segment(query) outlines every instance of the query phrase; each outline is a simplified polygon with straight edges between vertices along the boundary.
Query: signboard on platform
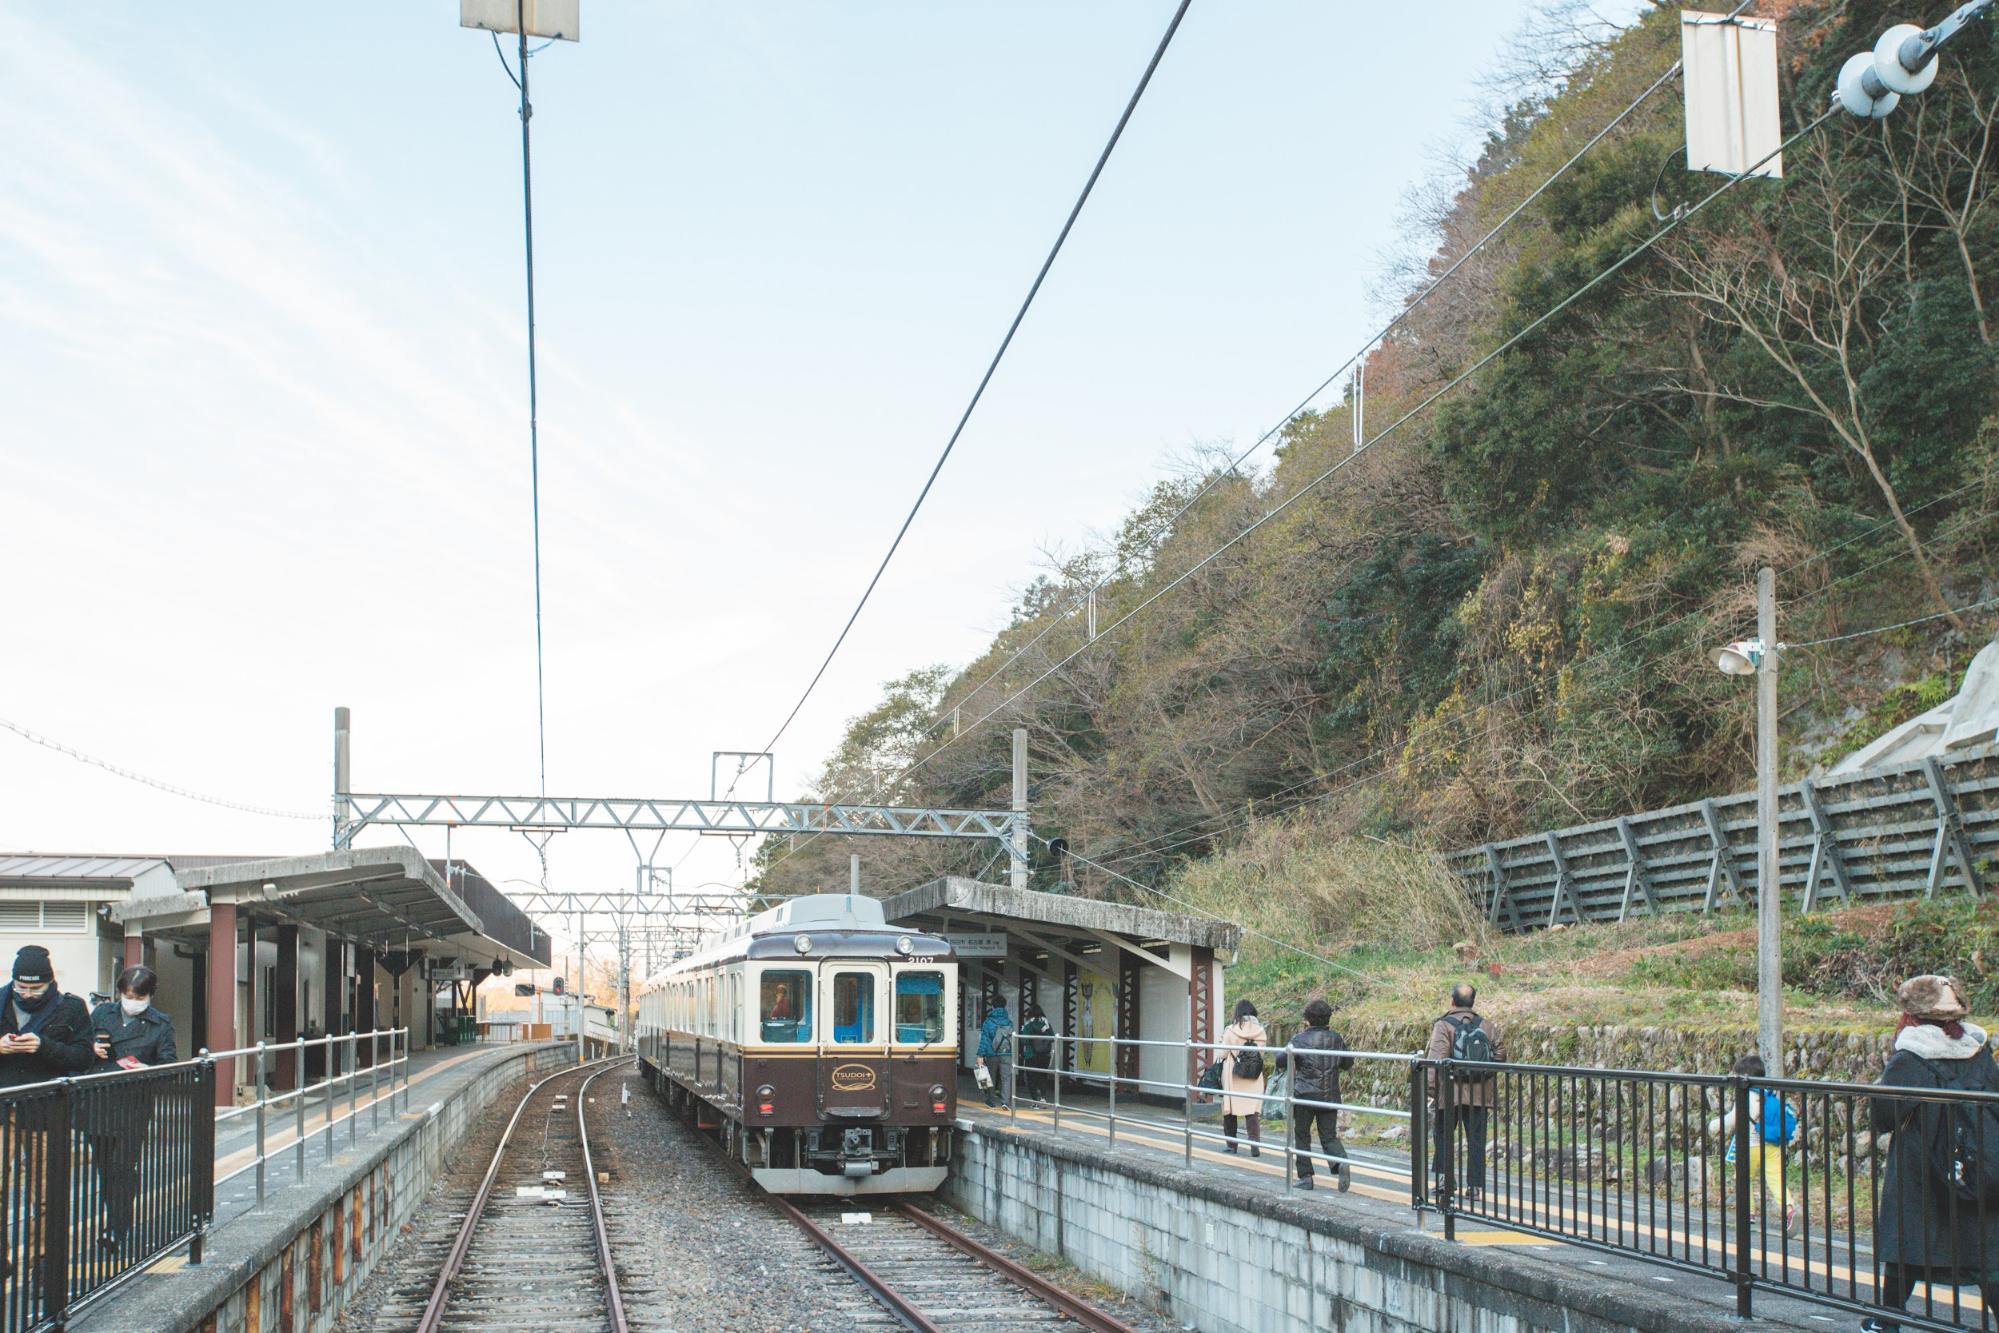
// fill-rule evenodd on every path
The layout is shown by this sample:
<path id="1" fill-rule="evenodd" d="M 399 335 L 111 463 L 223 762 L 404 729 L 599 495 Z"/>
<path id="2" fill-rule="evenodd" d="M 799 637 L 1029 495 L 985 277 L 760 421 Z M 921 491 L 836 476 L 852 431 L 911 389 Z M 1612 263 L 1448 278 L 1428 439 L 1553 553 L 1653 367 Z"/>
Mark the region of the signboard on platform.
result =
<path id="1" fill-rule="evenodd" d="M 959 958 L 1005 958 L 1007 951 L 1007 938 L 1003 932 L 969 934 L 947 933 L 945 937 Z"/>

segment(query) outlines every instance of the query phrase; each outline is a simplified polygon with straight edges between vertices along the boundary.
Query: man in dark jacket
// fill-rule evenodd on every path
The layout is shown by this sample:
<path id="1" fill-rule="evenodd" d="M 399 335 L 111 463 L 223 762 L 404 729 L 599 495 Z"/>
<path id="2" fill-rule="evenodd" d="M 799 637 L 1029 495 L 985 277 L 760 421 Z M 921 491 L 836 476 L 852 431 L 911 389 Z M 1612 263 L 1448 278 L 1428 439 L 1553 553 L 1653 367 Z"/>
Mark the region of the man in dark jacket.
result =
<path id="1" fill-rule="evenodd" d="M 1290 1066 L 1294 1142 L 1297 1177 L 1294 1187 L 1308 1191 L 1315 1188 L 1311 1153 L 1312 1133 L 1316 1125 L 1321 1153 L 1340 1160 L 1348 1156 L 1339 1136 L 1337 1103 L 1341 1102 L 1340 1071 L 1353 1068 L 1353 1057 L 1315 1053 L 1347 1050 L 1342 1034 L 1330 1028 L 1331 1007 L 1324 999 L 1313 999 L 1304 1009 L 1306 1028 L 1290 1038 L 1289 1051 L 1278 1054 L 1279 1067 Z M 1332 1164 L 1340 1192 L 1351 1187 L 1351 1165 L 1343 1159 Z"/>
<path id="2" fill-rule="evenodd" d="M 0 1087 L 15 1087 L 59 1078 L 87 1070 L 94 1062 L 88 1013 L 81 999 L 61 993 L 57 988 L 50 955 L 41 945 L 26 945 L 19 950 L 13 966 L 11 983 L 0 991 Z"/>
<path id="3" fill-rule="evenodd" d="M 1451 1101 L 1461 1152 L 1456 1158 L 1458 1189 L 1474 1196 L 1482 1194 L 1485 1184 L 1486 1151 L 1489 1115 L 1495 1101 L 1495 1074 L 1489 1070 L 1467 1070 L 1452 1080 Z M 1435 1021 L 1425 1055 L 1431 1061 L 1462 1057 L 1460 1050 L 1484 1048 L 1490 1056 L 1488 1063 L 1503 1063 L 1505 1055 L 1499 1026 L 1475 1011 L 1476 989 L 1471 984 L 1458 984 L 1451 991 L 1451 1010 Z M 1432 1172 L 1442 1176 L 1445 1147 L 1454 1127 L 1444 1123 L 1436 1070 L 1430 1070 L 1429 1093 L 1434 1112 Z"/>

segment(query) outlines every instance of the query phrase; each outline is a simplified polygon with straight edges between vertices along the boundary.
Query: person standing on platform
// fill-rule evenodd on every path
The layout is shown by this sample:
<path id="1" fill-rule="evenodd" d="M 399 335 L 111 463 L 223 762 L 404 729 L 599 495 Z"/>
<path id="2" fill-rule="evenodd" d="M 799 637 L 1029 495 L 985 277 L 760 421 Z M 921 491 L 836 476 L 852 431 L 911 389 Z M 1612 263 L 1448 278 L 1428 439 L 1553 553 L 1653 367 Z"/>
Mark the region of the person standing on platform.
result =
<path id="1" fill-rule="evenodd" d="M 985 1102 L 989 1108 L 1007 1105 L 1012 1090 L 1007 1086 L 1015 1028 L 1004 1000 L 996 996 L 981 1025 L 977 1053 L 978 1065 L 986 1070 L 989 1080 L 983 1090 Z"/>
<path id="2" fill-rule="evenodd" d="M 1020 1029 L 1020 1092 L 1029 1098 L 1046 1101 L 1049 1095 L 1049 1073 L 1053 1052 L 1053 1029 L 1041 1008 L 1036 1003 L 1023 1003 L 1023 1019 Z"/>
<path id="3" fill-rule="evenodd" d="M 117 1250 L 129 1235 L 139 1184 L 139 1166 L 152 1115 L 152 1089 L 136 1086 L 121 1088 L 118 1080 L 103 1080 L 88 1085 L 86 1125 L 92 1155 L 102 1184 L 105 1224 L 98 1238 L 102 1248 Z M 102 1003 L 91 1013 L 96 1061 L 91 1073 L 109 1073 L 177 1062 L 172 1019 L 151 1004 L 159 979 L 150 967 L 127 967 L 116 980 L 117 999 Z"/>
<path id="4" fill-rule="evenodd" d="M 1482 1196 L 1485 1185 L 1486 1151 L 1489 1116 L 1495 1101 L 1495 1075 L 1490 1069 L 1468 1069 L 1452 1073 L 1451 1100 L 1456 1129 L 1462 1130 L 1462 1152 L 1457 1158 L 1457 1188 L 1472 1199 Z M 1448 1059 L 1482 1064 L 1504 1062 L 1502 1038 L 1497 1025 L 1475 1011 L 1476 988 L 1462 982 L 1451 990 L 1451 1010 L 1435 1021 L 1425 1056 L 1433 1062 Z M 1432 1172 L 1442 1176 L 1446 1148 L 1454 1127 L 1444 1122 L 1436 1070 L 1432 1069 L 1429 1080 L 1430 1101 L 1434 1115 Z"/>
<path id="5" fill-rule="evenodd" d="M 87 1070 L 94 1059 L 90 1044 L 89 1015 L 81 999 L 59 992 L 48 949 L 32 944 L 21 947 L 14 961 L 9 985 L 0 989 L 0 1088 L 19 1087 L 61 1078 Z M 11 1160 L 0 1162 L 0 1283 L 16 1277 L 6 1229 L 10 1218 L 32 1216 L 27 1225 L 32 1229 L 22 1257 L 33 1265 L 42 1253 L 40 1183 L 34 1178 L 35 1166 L 45 1160 L 49 1100 L 39 1098 L 7 1108 L 6 1118 L 13 1131 Z"/>
<path id="6" fill-rule="evenodd" d="M 1292 1071 L 1293 1134 L 1296 1151 L 1296 1188 L 1313 1190 L 1314 1166 L 1311 1156 L 1312 1134 L 1316 1126 L 1321 1153 L 1339 1159 L 1348 1157 L 1338 1132 L 1338 1110 L 1334 1104 L 1341 1102 L 1340 1072 L 1354 1067 L 1353 1057 L 1330 1054 L 1347 1049 L 1342 1034 L 1330 1028 L 1331 1006 L 1323 999 L 1314 999 L 1304 1007 L 1305 1028 L 1291 1038 L 1289 1051 L 1277 1055 L 1280 1068 L 1288 1062 Z M 1351 1163 L 1339 1160 L 1331 1164 L 1340 1192 L 1349 1191 L 1351 1184 Z"/>
<path id="7" fill-rule="evenodd" d="M 1269 1042 L 1253 1003 L 1245 997 L 1234 1006 L 1232 1023 L 1223 1032 L 1223 1128 L 1227 1143 L 1226 1151 L 1232 1154 L 1239 1152 L 1238 1121 L 1244 1120 L 1252 1158 L 1260 1156 L 1260 1127 L 1267 1073 L 1263 1048 Z"/>

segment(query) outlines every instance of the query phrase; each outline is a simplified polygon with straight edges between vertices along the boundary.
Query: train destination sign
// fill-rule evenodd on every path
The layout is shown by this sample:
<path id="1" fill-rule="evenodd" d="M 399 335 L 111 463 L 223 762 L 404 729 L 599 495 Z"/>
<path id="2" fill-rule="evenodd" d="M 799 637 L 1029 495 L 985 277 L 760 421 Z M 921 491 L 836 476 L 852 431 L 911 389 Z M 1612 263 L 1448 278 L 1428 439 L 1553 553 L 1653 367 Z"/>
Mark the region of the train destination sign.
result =
<path id="1" fill-rule="evenodd" d="M 1007 952 L 1007 941 L 1005 933 L 950 933 L 945 936 L 958 956 L 962 958 L 1004 958 Z"/>

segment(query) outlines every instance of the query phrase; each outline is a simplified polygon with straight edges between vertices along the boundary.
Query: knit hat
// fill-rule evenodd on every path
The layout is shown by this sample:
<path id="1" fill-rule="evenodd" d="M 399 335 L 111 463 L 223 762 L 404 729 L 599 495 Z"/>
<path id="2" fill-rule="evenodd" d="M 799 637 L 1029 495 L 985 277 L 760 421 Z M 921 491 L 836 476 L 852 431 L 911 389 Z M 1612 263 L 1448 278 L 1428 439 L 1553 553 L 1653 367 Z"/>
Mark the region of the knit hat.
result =
<path id="1" fill-rule="evenodd" d="M 20 949 L 13 964 L 12 975 L 13 980 L 34 983 L 45 983 L 53 980 L 53 970 L 51 957 L 47 949 L 39 945 L 29 944 Z"/>
<path id="2" fill-rule="evenodd" d="M 1961 990 L 1953 979 L 1942 975 L 1926 974 L 1910 978 L 1898 988 L 1897 999 L 1905 1013 L 1919 1021 L 1944 1023 L 1960 1020 L 1966 1016 L 1967 1010 Z"/>

